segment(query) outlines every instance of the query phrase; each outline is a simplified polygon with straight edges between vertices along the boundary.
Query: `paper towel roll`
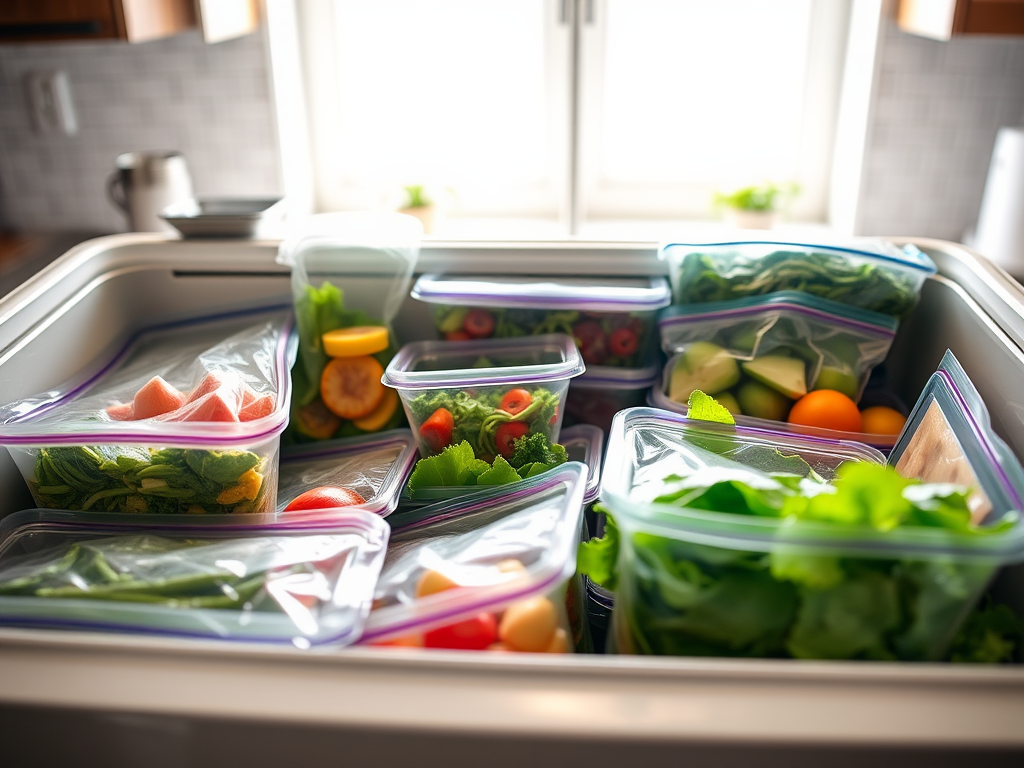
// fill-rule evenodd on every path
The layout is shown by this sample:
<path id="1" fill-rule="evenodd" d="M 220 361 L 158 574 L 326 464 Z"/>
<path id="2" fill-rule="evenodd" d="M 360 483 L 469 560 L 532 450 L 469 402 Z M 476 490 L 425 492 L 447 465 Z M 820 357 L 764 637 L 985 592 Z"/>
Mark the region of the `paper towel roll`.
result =
<path id="1" fill-rule="evenodd" d="M 1024 276 L 1024 128 L 1005 127 L 1000 129 L 997 135 L 980 211 L 973 248 L 1016 276 Z"/>

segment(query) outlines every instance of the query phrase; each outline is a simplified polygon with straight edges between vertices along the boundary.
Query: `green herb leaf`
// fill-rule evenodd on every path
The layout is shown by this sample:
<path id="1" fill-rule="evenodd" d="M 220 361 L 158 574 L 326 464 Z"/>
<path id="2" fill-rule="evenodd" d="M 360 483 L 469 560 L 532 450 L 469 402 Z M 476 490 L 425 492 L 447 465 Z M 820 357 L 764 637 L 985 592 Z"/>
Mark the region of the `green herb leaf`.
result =
<path id="1" fill-rule="evenodd" d="M 735 420 L 732 414 L 712 397 L 699 390 L 694 390 L 688 399 L 687 412 L 687 418 L 695 420 L 704 421 L 728 425 L 735 425 Z"/>

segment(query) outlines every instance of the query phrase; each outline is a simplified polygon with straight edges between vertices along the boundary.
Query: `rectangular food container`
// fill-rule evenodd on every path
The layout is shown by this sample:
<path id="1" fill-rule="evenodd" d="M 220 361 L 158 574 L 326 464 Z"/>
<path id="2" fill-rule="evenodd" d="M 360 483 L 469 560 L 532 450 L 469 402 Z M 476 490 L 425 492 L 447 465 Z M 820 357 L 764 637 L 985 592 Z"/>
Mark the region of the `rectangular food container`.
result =
<path id="1" fill-rule="evenodd" d="M 101 512 L 208 514 L 273 513 L 276 507 L 280 434 L 287 424 L 290 399 L 290 368 L 294 355 L 293 319 L 288 307 L 275 306 L 153 325 L 119 341 L 116 350 L 73 379 L 43 394 L 0 408 L 0 444 L 7 446 L 38 507 Z M 161 415 L 142 417 L 140 408 L 158 411 L 172 401 L 175 408 Z M 265 406 L 247 414 L 246 400 Z"/>
<path id="2" fill-rule="evenodd" d="M 606 366 L 591 367 L 582 375 L 571 382 L 566 401 L 566 424 L 593 425 L 607 432 L 616 413 L 626 408 L 644 405 L 651 388 L 660 381 L 662 370 L 660 364 L 652 363 L 642 368 L 617 368 Z"/>
<path id="3" fill-rule="evenodd" d="M 888 242 L 873 240 L 861 240 L 843 244 L 824 244 L 771 241 L 745 241 L 692 244 L 671 242 L 660 246 L 659 257 L 668 261 L 675 304 L 681 305 L 728 300 L 786 290 L 800 290 L 829 300 L 902 318 L 915 307 L 924 280 L 937 271 L 929 257 L 912 245 L 900 247 Z"/>
<path id="4" fill-rule="evenodd" d="M 282 449 L 277 507 L 281 510 L 302 493 L 321 486 L 339 486 L 355 491 L 366 501 L 360 507 L 385 518 L 397 508 L 401 491 L 415 462 L 417 454 L 416 442 L 409 429 L 397 429 L 372 435 L 290 447 Z"/>
<path id="5" fill-rule="evenodd" d="M 603 458 L 603 431 L 590 425 L 578 425 L 562 429 L 558 442 L 565 448 L 568 460 L 584 464 L 588 469 L 588 480 L 583 503 L 588 506 L 598 499 L 601 463 Z M 407 483 L 401 493 L 400 501 L 402 508 L 418 507 L 440 501 L 464 498 L 469 495 L 492 490 L 497 486 L 509 492 L 520 483 L 526 481 L 521 480 L 499 486 L 475 485 L 443 486 L 424 487 L 412 490 Z"/>
<path id="6" fill-rule="evenodd" d="M 172 637 L 189 637 L 298 645 L 347 645 L 357 640 L 371 605 L 373 586 L 383 562 L 390 528 L 378 516 L 363 509 L 339 510 L 329 525 L 313 531 L 279 526 L 269 529 L 241 524 L 225 526 L 197 525 L 194 519 L 142 515 L 144 522 L 122 517 L 120 522 L 94 522 L 60 512 L 29 510 L 9 516 L 0 524 L 0 626 L 124 632 Z"/>
<path id="7" fill-rule="evenodd" d="M 398 391 L 422 456 L 438 455 L 446 446 L 468 441 L 479 459 L 491 461 L 498 455 L 511 456 L 511 442 L 528 434 L 542 433 L 552 442 L 557 442 L 565 409 L 564 402 L 570 379 L 583 373 L 585 366 L 571 337 L 560 333 L 522 338 L 447 342 L 431 341 L 407 343 L 389 364 L 382 378 L 384 384 Z M 509 405 L 510 393 L 515 396 L 516 406 Z M 501 408 L 503 401 L 514 413 Z"/>
<path id="8" fill-rule="evenodd" d="M 698 389 L 716 398 L 738 417 L 738 423 L 761 428 L 816 434 L 835 439 L 851 439 L 890 448 L 900 429 L 886 435 L 863 435 L 855 422 L 843 429 L 824 426 L 829 414 L 819 415 L 822 425 L 789 424 L 787 418 L 795 402 L 810 391 L 825 389 L 836 391 L 858 403 L 875 367 L 885 359 L 896 335 L 898 322 L 890 316 L 847 306 L 796 291 L 785 291 L 758 297 L 670 308 L 662 312 L 658 322 L 662 348 L 668 359 L 660 385 L 652 394 L 652 405 L 683 413 L 691 391 Z M 845 411 L 836 414 L 837 424 L 851 420 Z M 851 414 L 860 422 L 859 412 Z"/>
<path id="9" fill-rule="evenodd" d="M 564 653 L 589 648 L 589 636 L 583 614 L 581 582 L 576 573 L 576 553 L 583 522 L 583 501 L 587 480 L 586 466 L 571 461 L 547 473 L 524 481 L 508 492 L 497 489 L 460 501 L 439 503 L 402 517 L 393 529 L 391 542 L 361 643 L 380 646 L 506 652 Z"/>
<path id="10" fill-rule="evenodd" d="M 620 653 L 669 655 L 926 660 L 942 660 L 958 627 L 1000 566 L 1022 557 L 1022 531 L 1017 510 L 1001 509 L 998 530 L 973 534 L 925 526 L 899 527 L 884 531 L 868 527 L 764 516 L 718 513 L 654 500 L 665 490 L 664 478 L 720 471 L 737 463 L 766 472 L 791 472 L 830 480 L 844 462 L 881 462 L 881 455 L 868 446 L 690 421 L 653 409 L 632 409 L 619 415 L 611 433 L 601 494 L 621 533 L 610 646 Z"/>
<path id="11" fill-rule="evenodd" d="M 493 276 L 479 277 L 427 274 L 418 279 L 411 292 L 412 297 L 434 305 L 434 317 L 439 336 L 450 340 L 514 337 L 563 332 L 577 339 L 584 362 L 589 366 L 639 367 L 656 344 L 654 325 L 656 311 L 671 303 L 670 287 L 664 278 L 594 278 L 548 277 L 541 278 Z"/>

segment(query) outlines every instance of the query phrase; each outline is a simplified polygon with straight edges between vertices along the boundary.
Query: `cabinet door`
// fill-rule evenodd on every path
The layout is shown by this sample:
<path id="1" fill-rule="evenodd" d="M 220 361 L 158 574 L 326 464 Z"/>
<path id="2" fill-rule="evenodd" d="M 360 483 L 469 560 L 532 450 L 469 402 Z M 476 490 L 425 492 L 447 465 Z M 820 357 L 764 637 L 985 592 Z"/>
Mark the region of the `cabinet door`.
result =
<path id="1" fill-rule="evenodd" d="M 899 0 L 898 25 L 902 30 L 910 33 L 946 41 L 955 35 L 1024 35 L 1024 0 Z"/>
<path id="2" fill-rule="evenodd" d="M 130 42 L 142 42 L 175 34 L 196 25 L 194 0 L 1 0 L 0 5 L 0 41 L 44 41 L 106 39 L 118 39 Z"/>

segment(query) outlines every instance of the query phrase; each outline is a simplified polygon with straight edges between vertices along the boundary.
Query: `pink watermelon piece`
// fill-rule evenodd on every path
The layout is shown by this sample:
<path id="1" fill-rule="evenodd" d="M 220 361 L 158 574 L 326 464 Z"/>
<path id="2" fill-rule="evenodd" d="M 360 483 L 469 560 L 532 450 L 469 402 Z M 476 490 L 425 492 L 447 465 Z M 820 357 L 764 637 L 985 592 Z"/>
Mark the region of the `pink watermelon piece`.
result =
<path id="1" fill-rule="evenodd" d="M 228 422 L 239 422 L 233 403 L 228 403 L 220 392 L 213 392 L 192 403 L 173 419 L 177 421 Z"/>
<path id="2" fill-rule="evenodd" d="M 140 389 L 135 395 L 133 403 L 134 419 L 144 419 L 162 415 L 180 408 L 185 403 L 185 395 L 167 382 L 161 376 L 155 376 Z"/>
<path id="3" fill-rule="evenodd" d="M 275 397 L 272 395 L 265 395 L 255 399 L 249 404 L 244 406 L 239 413 L 238 419 L 243 422 L 255 420 L 269 415 L 273 412 L 275 404 Z"/>
<path id="4" fill-rule="evenodd" d="M 117 403 L 106 408 L 106 413 L 112 420 L 123 421 L 134 419 L 134 411 L 132 403 Z"/>
<path id="5" fill-rule="evenodd" d="M 223 372 L 208 372 L 196 387 L 191 392 L 186 402 L 194 402 L 211 393 L 220 391 L 225 400 L 230 400 L 229 393 L 234 395 L 240 387 L 240 383 L 236 377 Z"/>
<path id="6" fill-rule="evenodd" d="M 243 390 L 241 407 L 243 410 L 251 405 L 259 399 L 257 395 L 246 385 Z"/>

